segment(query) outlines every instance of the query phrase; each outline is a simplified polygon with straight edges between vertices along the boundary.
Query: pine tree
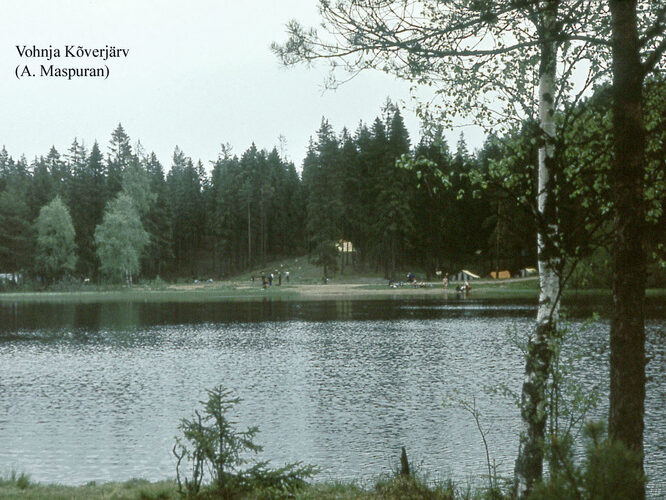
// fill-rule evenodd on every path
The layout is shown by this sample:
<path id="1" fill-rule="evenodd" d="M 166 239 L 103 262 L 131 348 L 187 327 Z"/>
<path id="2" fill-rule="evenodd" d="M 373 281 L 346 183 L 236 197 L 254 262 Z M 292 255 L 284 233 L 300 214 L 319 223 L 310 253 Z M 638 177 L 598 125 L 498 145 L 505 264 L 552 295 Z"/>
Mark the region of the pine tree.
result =
<path id="1" fill-rule="evenodd" d="M 56 194 L 56 188 L 54 179 L 49 171 L 46 161 L 43 156 L 33 162 L 32 167 L 32 179 L 29 186 L 28 193 L 28 203 L 30 211 L 30 219 L 33 220 L 38 216 L 40 209 L 52 200 Z"/>
<path id="2" fill-rule="evenodd" d="M 361 187 L 364 181 L 360 175 L 357 149 L 353 139 L 346 128 L 343 128 L 340 137 L 339 164 L 340 192 L 340 199 L 342 208 L 341 219 L 341 236 L 343 240 L 351 242 L 354 249 L 359 248 L 359 243 L 362 239 L 361 228 L 362 222 L 361 217 L 363 206 L 361 195 Z M 357 261 L 350 261 L 351 256 L 349 252 L 341 254 L 341 272 L 344 273 L 345 267 L 351 264 L 357 265 Z"/>
<path id="3" fill-rule="evenodd" d="M 154 277 L 163 274 L 167 269 L 173 257 L 173 241 L 165 178 L 163 168 L 155 154 L 153 153 L 142 159 L 143 166 L 149 178 L 150 186 L 150 191 L 154 194 L 155 198 L 144 218 L 145 227 L 150 237 L 150 242 L 144 254 L 144 259 L 142 263 L 142 268 L 147 275 Z"/>
<path id="4" fill-rule="evenodd" d="M 200 227 L 204 219 L 201 191 L 201 181 L 192 160 L 185 155 L 177 146 L 173 156 L 173 165 L 167 176 L 167 193 L 169 206 L 171 210 L 172 232 L 176 265 L 179 273 L 189 272 L 192 276 L 197 274 L 196 252 L 199 246 L 201 235 Z"/>
<path id="5" fill-rule="evenodd" d="M 95 229 L 102 221 L 105 206 L 107 202 L 107 194 L 103 158 L 97 142 L 93 144 L 89 155 L 85 155 L 85 151 L 75 140 L 71 147 L 69 160 L 72 177 L 68 192 L 70 211 L 76 234 L 76 243 L 79 254 L 77 265 L 77 270 L 83 277 L 98 278 L 99 262 L 94 243 L 94 235 Z"/>
<path id="6" fill-rule="evenodd" d="M 53 180 L 54 186 L 57 193 L 62 196 L 66 196 L 66 188 L 71 178 L 72 173 L 68 163 L 62 159 L 59 153 L 53 145 L 50 149 L 45 161 L 46 166 Z"/>
<path id="7" fill-rule="evenodd" d="M 379 163 L 380 173 L 379 193 L 377 199 L 377 216 L 376 229 L 377 233 L 382 235 L 382 254 L 387 256 L 384 264 L 386 270 L 387 278 L 396 279 L 395 273 L 397 265 L 405 251 L 413 229 L 413 218 L 410 195 L 412 191 L 408 189 L 412 173 L 397 166 L 396 161 L 409 153 L 409 136 L 399 110 L 389 103 L 386 110 L 388 125 L 388 135 L 386 143 L 385 165 Z"/>
<path id="8" fill-rule="evenodd" d="M 19 274 L 32 266 L 30 249 L 32 245 L 32 238 L 29 219 L 29 209 L 25 201 L 25 196 L 17 189 L 9 188 L 0 193 L 0 269 L 7 273 Z"/>
<path id="9" fill-rule="evenodd" d="M 339 147 L 338 142 L 328 121 L 323 119 L 317 134 L 317 143 L 311 143 L 303 165 L 303 182 L 308 193 L 307 202 L 307 217 L 306 228 L 308 236 L 310 253 L 313 261 L 324 267 L 325 274 L 332 266 L 332 256 L 336 251 L 336 245 L 342 235 L 341 220 L 343 210 L 341 198 L 341 184 L 337 170 L 339 158 Z"/>

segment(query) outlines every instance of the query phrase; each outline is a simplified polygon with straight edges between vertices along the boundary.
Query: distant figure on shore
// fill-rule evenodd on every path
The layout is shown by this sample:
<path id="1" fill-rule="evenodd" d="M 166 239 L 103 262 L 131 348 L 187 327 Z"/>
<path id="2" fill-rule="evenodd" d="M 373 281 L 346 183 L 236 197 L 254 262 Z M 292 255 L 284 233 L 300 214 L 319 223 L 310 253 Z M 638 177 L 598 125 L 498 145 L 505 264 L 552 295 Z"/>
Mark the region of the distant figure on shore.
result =
<path id="1" fill-rule="evenodd" d="M 448 287 L 448 277 L 446 274 L 443 278 L 443 286 L 446 290 Z"/>
<path id="2" fill-rule="evenodd" d="M 265 289 L 267 286 L 267 282 L 265 272 L 262 271 L 261 273 L 262 287 L 263 288 Z"/>
<path id="3" fill-rule="evenodd" d="M 286 282 L 289 283 L 290 279 L 290 272 L 288 271 L 286 271 L 285 276 L 286 278 Z"/>
<path id="4" fill-rule="evenodd" d="M 268 286 L 271 288 L 274 277 L 273 278 L 273 273 L 270 273 L 268 277 Z"/>
<path id="5" fill-rule="evenodd" d="M 282 275 L 281 271 L 279 272 L 278 273 L 278 286 L 281 286 L 282 280 Z"/>

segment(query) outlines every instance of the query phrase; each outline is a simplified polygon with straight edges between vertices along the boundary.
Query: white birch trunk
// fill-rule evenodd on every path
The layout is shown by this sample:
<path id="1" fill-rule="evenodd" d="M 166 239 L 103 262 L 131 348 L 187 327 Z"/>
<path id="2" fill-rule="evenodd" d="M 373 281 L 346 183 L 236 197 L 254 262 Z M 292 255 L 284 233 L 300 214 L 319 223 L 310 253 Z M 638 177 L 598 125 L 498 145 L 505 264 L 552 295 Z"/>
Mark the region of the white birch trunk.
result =
<path id="1" fill-rule="evenodd" d="M 536 482 L 541 479 L 543 472 L 543 448 L 547 415 L 547 405 L 546 388 L 551 362 L 550 340 L 556 331 L 559 314 L 560 284 L 557 238 L 558 229 L 554 196 L 554 175 L 552 162 L 555 150 L 554 141 L 556 132 L 554 103 L 556 70 L 557 46 L 552 37 L 557 14 L 557 0 L 548 0 L 542 3 L 544 10 L 541 56 L 541 66 L 539 86 L 539 114 L 542 144 L 539 151 L 537 208 L 538 212 L 538 264 L 540 288 L 536 327 L 529 339 L 521 399 L 521 413 L 522 423 L 518 457 L 516 461 L 515 484 L 518 498 L 525 498 Z"/>

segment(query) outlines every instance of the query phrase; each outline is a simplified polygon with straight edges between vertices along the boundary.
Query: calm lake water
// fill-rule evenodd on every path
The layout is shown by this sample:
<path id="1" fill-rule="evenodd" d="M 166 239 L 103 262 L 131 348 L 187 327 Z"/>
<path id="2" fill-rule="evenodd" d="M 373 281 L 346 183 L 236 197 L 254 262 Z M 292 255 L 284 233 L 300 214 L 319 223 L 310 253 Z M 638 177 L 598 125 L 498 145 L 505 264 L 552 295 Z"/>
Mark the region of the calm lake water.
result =
<path id="1" fill-rule="evenodd" d="M 454 392 L 478 405 L 491 453 L 502 474 L 511 474 L 517 449 L 519 412 L 508 398 L 485 390 L 504 384 L 519 391 L 523 373 L 523 355 L 510 339 L 512 333 L 523 338 L 534 324 L 535 301 L 505 300 L 450 300 L 185 303 L 0 304 L 0 475 L 13 470 L 28 472 L 36 481 L 75 484 L 140 477 L 155 480 L 175 476 L 172 449 L 180 417 L 189 417 L 209 388 L 221 384 L 236 391 L 244 400 L 234 411 L 241 426 L 259 425 L 263 456 L 276 465 L 297 460 L 320 466 L 320 479 L 371 479 L 396 467 L 401 446 L 405 446 L 411 459 L 433 479 L 449 478 L 479 484 L 486 470 L 484 445 L 472 417 L 451 403 Z M 646 465 L 653 497 L 666 493 L 666 316 L 662 299 L 650 302 L 647 330 L 649 363 L 646 410 Z M 569 329 L 578 332 L 577 384 L 590 388 L 601 383 L 602 404 L 589 416 L 604 419 L 607 411 L 608 375 L 608 319 L 587 319 L 591 310 L 604 310 L 603 302 L 588 302 L 569 307 Z"/>

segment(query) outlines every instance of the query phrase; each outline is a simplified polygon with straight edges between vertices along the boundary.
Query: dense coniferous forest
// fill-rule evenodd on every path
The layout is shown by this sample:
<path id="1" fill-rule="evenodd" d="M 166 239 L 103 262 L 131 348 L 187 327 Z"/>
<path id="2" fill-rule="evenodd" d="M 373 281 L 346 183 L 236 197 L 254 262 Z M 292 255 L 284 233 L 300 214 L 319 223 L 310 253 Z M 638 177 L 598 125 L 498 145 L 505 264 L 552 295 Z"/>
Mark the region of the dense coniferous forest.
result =
<path id="1" fill-rule="evenodd" d="M 465 267 L 483 276 L 494 270 L 508 270 L 513 274 L 536 263 L 534 203 L 537 146 L 531 142 L 530 122 L 501 138 L 490 134 L 481 150 L 470 152 L 462 133 L 454 149 L 447 144 L 442 127 L 426 126 L 420 139 L 410 138 L 398 107 L 389 101 L 371 124 L 359 123 L 354 131 L 344 128 L 337 133 L 325 117 L 311 139 L 301 172 L 276 149 L 262 151 L 253 144 L 240 155 L 232 155 L 228 144 L 209 166 L 194 160 L 176 146 L 170 165 L 165 165 L 128 136 L 121 124 L 114 129 L 106 149 L 95 141 L 89 149 L 77 138 L 64 153 L 52 147 L 47 154 L 29 161 L 23 156 L 16 159 L 3 147 L 0 153 L 0 271 L 44 286 L 60 280 L 125 281 L 141 279 L 222 278 L 285 257 L 307 254 L 327 275 L 348 270 L 380 272 L 392 279 L 400 269 L 414 268 L 430 279 L 436 271 L 455 272 Z M 584 285 L 586 280 L 602 285 L 607 259 L 603 230 L 608 218 L 606 172 L 609 164 L 608 124 L 609 100 L 602 90 L 582 105 L 577 126 L 571 127 L 558 161 L 566 163 L 558 199 L 565 237 L 563 245 L 585 263 L 573 275 Z M 658 261 L 663 235 L 664 140 L 663 114 L 650 114 L 652 183 L 655 189 L 652 216 L 654 261 Z M 664 86 L 654 84 L 648 97 L 657 109 L 663 109 Z M 338 250 L 341 241 L 351 242 L 354 251 L 341 257 Z"/>

